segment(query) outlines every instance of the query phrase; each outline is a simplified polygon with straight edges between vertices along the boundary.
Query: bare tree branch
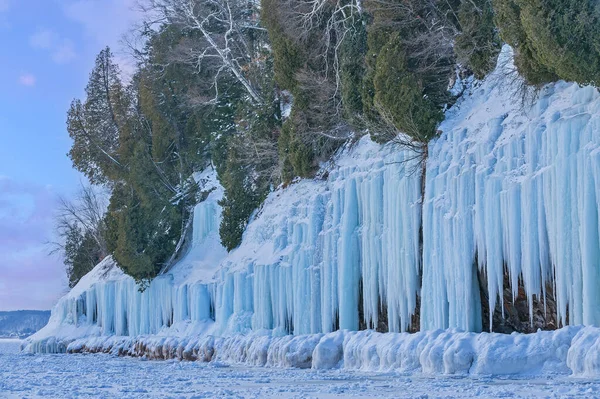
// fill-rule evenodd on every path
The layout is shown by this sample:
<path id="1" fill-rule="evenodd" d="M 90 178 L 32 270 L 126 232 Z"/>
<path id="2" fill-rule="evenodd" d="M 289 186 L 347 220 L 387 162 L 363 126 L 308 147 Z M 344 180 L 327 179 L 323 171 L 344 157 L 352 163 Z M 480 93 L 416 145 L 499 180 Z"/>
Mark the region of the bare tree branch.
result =
<path id="1" fill-rule="evenodd" d="M 258 25 L 258 19 L 246 14 L 255 2 L 249 1 L 245 2 L 229 0 L 148 0 L 142 5 L 146 15 L 151 17 L 152 21 L 160 20 L 179 26 L 183 29 L 193 32 L 198 32 L 203 39 L 203 43 L 195 43 L 187 48 L 181 47 L 174 53 L 176 61 L 193 65 L 199 71 L 206 70 L 209 64 L 212 71 L 212 83 L 211 87 L 216 95 L 206 103 L 215 103 L 219 97 L 219 81 L 223 73 L 227 73 L 243 86 L 254 103 L 263 104 L 264 100 L 259 90 L 245 74 L 245 67 L 253 62 L 251 47 L 246 38 L 244 31 L 248 29 L 260 29 Z"/>

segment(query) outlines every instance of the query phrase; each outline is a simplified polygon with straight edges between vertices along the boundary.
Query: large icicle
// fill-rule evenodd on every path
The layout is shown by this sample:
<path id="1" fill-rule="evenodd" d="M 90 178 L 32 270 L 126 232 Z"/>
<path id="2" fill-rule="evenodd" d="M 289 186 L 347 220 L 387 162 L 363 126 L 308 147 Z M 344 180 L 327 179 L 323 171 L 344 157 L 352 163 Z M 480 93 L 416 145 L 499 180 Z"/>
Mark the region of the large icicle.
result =
<path id="1" fill-rule="evenodd" d="M 421 182 L 419 173 L 412 173 L 416 168 L 415 154 L 390 145 L 384 148 L 364 137 L 355 147 L 347 150 L 337 158 L 337 165 L 330 169 L 327 181 L 302 181 L 284 190 L 273 193 L 267 200 L 255 221 L 248 226 L 241 246 L 228 257 L 224 267 L 231 273 L 238 273 L 253 266 L 253 329 L 273 329 L 296 334 L 330 332 L 337 328 L 357 330 L 360 323 L 359 307 L 363 309 L 362 322 L 376 328 L 382 307 L 386 308 L 389 327 L 392 331 L 407 331 L 416 307 L 419 284 L 420 263 L 419 246 Z M 224 323 L 217 316 L 217 323 Z"/>
<path id="2" fill-rule="evenodd" d="M 595 88 L 561 82 L 544 88 L 532 106 L 520 105 L 516 91 L 501 78 L 505 62 L 501 61 L 499 70 L 449 112 L 442 126 L 443 136 L 431 143 L 427 168 L 424 210 L 424 267 L 423 274 L 422 329 L 459 328 L 472 331 L 481 330 L 479 289 L 475 272 L 477 266 L 483 271 L 490 300 L 490 318 L 498 300 L 502 300 L 505 269 L 515 298 L 521 280 L 531 308 L 533 296 L 543 297 L 547 284 L 555 287 L 558 317 L 562 324 L 600 324 L 600 241 L 599 237 L 600 143 L 600 96 Z M 506 48 L 501 58 L 508 58 L 510 51 Z"/>

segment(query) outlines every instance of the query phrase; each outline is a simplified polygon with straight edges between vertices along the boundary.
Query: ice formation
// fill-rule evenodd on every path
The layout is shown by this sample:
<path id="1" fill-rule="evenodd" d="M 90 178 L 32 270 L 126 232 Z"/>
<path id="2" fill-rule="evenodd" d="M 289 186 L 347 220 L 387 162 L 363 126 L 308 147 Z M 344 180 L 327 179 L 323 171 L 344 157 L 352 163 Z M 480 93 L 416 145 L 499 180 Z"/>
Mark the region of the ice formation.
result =
<path id="1" fill-rule="evenodd" d="M 449 328 L 477 331 L 481 330 L 481 308 L 476 270 L 484 270 L 492 315 L 497 300 L 501 300 L 506 270 L 515 297 L 521 279 L 531 307 L 533 295 L 544 298 L 548 286 L 554 290 L 559 321 L 564 325 L 600 325 L 600 250 L 598 210 L 600 206 L 600 96 L 597 89 L 560 82 L 543 88 L 532 106 L 520 102 L 515 88 L 501 79 L 503 68 L 512 68 L 501 61 L 499 70 L 447 115 L 447 120 L 439 127 L 445 132 L 429 146 L 423 214 L 423 274 L 421 324 L 422 329 Z"/>
<path id="2" fill-rule="evenodd" d="M 416 167 L 411 152 L 383 149 L 366 138 L 338 158 L 338 163 L 330 171 L 327 181 L 302 181 L 285 190 L 277 192 L 267 200 L 260 215 L 247 229 L 241 246 L 226 259 L 224 270 L 236 277 L 225 277 L 220 303 L 248 296 L 242 311 L 253 311 L 251 329 L 273 329 L 301 334 L 333 331 L 337 328 L 355 330 L 359 328 L 359 305 L 363 308 L 364 322 L 371 326 L 377 326 L 380 303 L 387 303 L 387 315 L 391 331 L 405 331 L 415 310 L 419 283 L 420 174 L 407 172 Z"/>
<path id="3" fill-rule="evenodd" d="M 455 330 L 436 330 L 413 333 L 378 333 L 372 330 L 356 331 L 340 330 L 326 334 L 290 335 L 278 335 L 271 331 L 263 330 L 222 337 L 208 335 L 188 336 L 181 337 L 158 335 L 134 337 L 110 336 L 87 337 L 60 344 L 58 351 L 72 353 L 108 353 L 164 360 L 173 359 L 209 362 L 216 364 L 244 364 L 254 366 L 324 369 L 339 369 L 384 372 L 419 373 L 438 375 L 471 375 L 475 376 L 524 375 L 570 375 L 580 377 L 597 378 L 600 374 L 599 352 L 600 340 L 600 328 L 576 326 L 563 328 L 556 331 L 542 331 L 532 334 L 510 334 L 462 332 Z"/>
<path id="4" fill-rule="evenodd" d="M 265 329 L 274 330 L 279 334 L 307 334 L 333 331 L 339 328 L 354 330 L 359 329 L 359 305 L 363 310 L 364 322 L 377 327 L 381 304 L 386 304 L 388 323 L 391 331 L 406 331 L 416 308 L 420 274 L 419 245 L 421 182 L 418 166 L 409 150 L 399 151 L 391 146 L 383 149 L 365 137 L 354 148 L 347 148 L 332 168 L 326 181 L 302 181 L 289 188 L 274 192 L 267 200 L 260 213 L 248 227 L 241 246 L 228 255 L 221 245 L 218 234 L 222 190 L 213 171 L 206 171 L 198 178 L 209 196 L 194 209 L 193 238 L 190 250 L 168 273 L 155 279 L 144 292 L 140 292 L 133 280 L 121 272 L 110 258 L 104 260 L 55 306 L 49 326 L 32 338 L 35 351 L 54 351 L 61 341 L 87 336 L 105 335 L 132 336 L 155 334 L 185 335 L 202 332 L 219 335 Z M 48 335 L 59 340 L 45 340 Z"/>
<path id="5" fill-rule="evenodd" d="M 599 227 L 600 183 L 600 96 L 595 88 L 561 82 L 546 86 L 531 107 L 515 101 L 515 88 L 504 79 L 506 63 L 501 62 L 498 72 L 474 86 L 449 112 L 441 127 L 443 134 L 430 144 L 422 197 L 422 170 L 411 150 L 378 145 L 366 137 L 346 148 L 324 169 L 326 178 L 302 181 L 272 192 L 245 231 L 241 246 L 227 255 L 218 238 L 221 189 L 212 169 L 196 176 L 210 195 L 195 207 L 192 245 L 187 254 L 166 274 L 156 279 L 144 293 L 107 258 L 56 305 L 49 325 L 30 340 L 32 351 L 59 351 L 83 337 L 97 337 L 103 343 L 108 338 L 131 343 L 131 336 L 154 335 L 163 344 L 170 338 L 180 347 L 193 337 L 221 337 L 269 330 L 269 338 L 252 338 L 252 345 L 272 345 L 273 339 L 294 340 L 286 334 L 312 336 L 314 347 L 332 351 L 330 357 L 314 354 L 328 364 L 340 362 L 340 335 L 326 335 L 338 330 L 358 330 L 361 325 L 374 329 L 383 315 L 391 332 L 407 331 L 420 303 L 420 328 L 430 335 L 439 328 L 476 332 L 482 329 L 479 273 L 490 295 L 490 310 L 494 309 L 507 282 L 516 294 L 521 282 L 530 304 L 534 296 L 543 298 L 549 286 L 555 296 L 559 321 L 564 325 L 600 325 L 600 238 Z M 457 356 L 466 356 L 464 368 L 476 349 L 456 346 Z M 424 369 L 439 367 L 429 364 L 421 351 L 414 348 Z M 315 342 L 316 337 L 330 340 L 329 349 Z M 344 348 L 344 365 L 353 362 Z M 564 360 L 568 346 L 562 347 L 559 357 Z M 437 351 L 426 356 L 447 356 Z M 371 354 L 380 353 L 377 344 Z M 511 53 L 505 49 L 502 59 Z"/>

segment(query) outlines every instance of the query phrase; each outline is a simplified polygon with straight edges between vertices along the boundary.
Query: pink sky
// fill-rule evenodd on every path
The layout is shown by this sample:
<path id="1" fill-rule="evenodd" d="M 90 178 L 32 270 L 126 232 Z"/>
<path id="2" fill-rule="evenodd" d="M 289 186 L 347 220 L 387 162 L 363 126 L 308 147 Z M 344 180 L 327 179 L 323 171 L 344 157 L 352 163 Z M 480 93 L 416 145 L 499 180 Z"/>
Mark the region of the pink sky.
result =
<path id="1" fill-rule="evenodd" d="M 71 168 L 71 162 L 66 155 L 71 145 L 65 125 L 66 113 L 73 98 L 80 98 L 83 94 L 97 53 L 107 45 L 111 47 L 125 71 L 132 68 L 123 62 L 126 57 L 120 46 L 121 37 L 139 16 L 133 7 L 137 0 L 0 0 L 0 47 L 6 55 L 0 63 L 0 170 L 0 310 L 35 309 L 50 309 L 68 289 L 64 267 L 60 258 L 48 255 L 49 247 L 46 243 L 53 239 L 53 219 L 59 194 L 67 197 L 76 192 L 81 176 Z"/>

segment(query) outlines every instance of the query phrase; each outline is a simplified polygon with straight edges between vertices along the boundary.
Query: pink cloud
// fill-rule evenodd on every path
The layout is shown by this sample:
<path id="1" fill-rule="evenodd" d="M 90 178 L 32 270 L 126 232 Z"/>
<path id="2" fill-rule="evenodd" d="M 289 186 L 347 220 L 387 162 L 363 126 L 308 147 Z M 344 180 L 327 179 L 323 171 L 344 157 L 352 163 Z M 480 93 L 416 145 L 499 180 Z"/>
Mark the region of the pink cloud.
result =
<path id="1" fill-rule="evenodd" d="M 23 183 L 4 177 L 0 177 L 0 310 L 27 309 L 49 309 L 67 287 L 64 266 L 58 257 L 48 255 L 49 246 L 47 242 L 53 240 L 53 217 L 57 198 L 51 187 L 39 186 Z"/>
<path id="2" fill-rule="evenodd" d="M 25 73 L 20 75 L 19 79 L 19 83 L 24 86 L 31 87 L 35 86 L 36 82 L 36 78 L 33 74 L 27 73 Z"/>

